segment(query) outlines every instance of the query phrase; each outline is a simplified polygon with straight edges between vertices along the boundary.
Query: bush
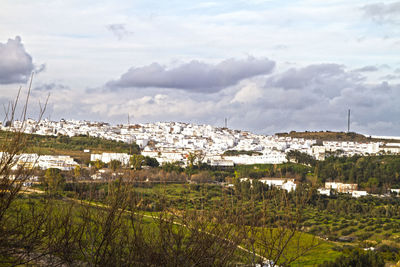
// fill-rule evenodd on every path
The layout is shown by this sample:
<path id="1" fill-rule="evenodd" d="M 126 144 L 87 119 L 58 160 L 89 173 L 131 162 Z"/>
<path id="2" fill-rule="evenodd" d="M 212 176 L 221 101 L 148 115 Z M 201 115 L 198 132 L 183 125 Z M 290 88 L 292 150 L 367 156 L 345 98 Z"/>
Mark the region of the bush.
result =
<path id="1" fill-rule="evenodd" d="M 344 255 L 338 257 L 335 261 L 331 262 L 325 262 L 318 266 L 331 267 L 344 267 L 342 266 L 351 267 L 373 266 L 375 267 L 384 267 L 385 265 L 384 259 L 376 252 L 372 251 L 365 251 L 358 249 L 354 249 L 349 251 L 345 251 Z"/>
<path id="2" fill-rule="evenodd" d="M 388 224 L 384 225 L 383 229 L 387 231 L 388 230 L 392 229 L 393 225 L 391 224 Z"/>
<path id="3" fill-rule="evenodd" d="M 357 239 L 360 239 L 362 241 L 366 240 L 374 234 L 370 233 L 362 233 L 360 234 L 355 235 L 359 238 Z"/>
<path id="4" fill-rule="evenodd" d="M 361 225 L 358 225 L 358 229 L 362 230 L 363 229 L 367 226 L 363 224 L 359 224 Z"/>
<path id="5" fill-rule="evenodd" d="M 365 231 L 369 232 L 373 232 L 375 229 L 376 228 L 372 226 L 368 226 L 370 227 L 365 228 Z"/>
<path id="6" fill-rule="evenodd" d="M 349 235 L 354 232 L 358 230 L 354 228 L 351 228 L 343 230 L 341 234 L 345 236 Z"/>

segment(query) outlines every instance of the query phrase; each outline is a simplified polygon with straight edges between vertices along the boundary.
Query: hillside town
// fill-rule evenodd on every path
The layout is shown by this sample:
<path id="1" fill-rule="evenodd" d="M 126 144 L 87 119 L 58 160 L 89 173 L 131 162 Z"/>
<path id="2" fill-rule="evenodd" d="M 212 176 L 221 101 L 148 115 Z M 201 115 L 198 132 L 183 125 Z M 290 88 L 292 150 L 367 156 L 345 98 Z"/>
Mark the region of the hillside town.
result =
<path id="1" fill-rule="evenodd" d="M 167 162 L 180 162 L 187 164 L 189 153 L 198 153 L 203 156 L 197 158 L 212 166 L 232 166 L 236 164 L 278 164 L 287 162 L 286 154 L 291 151 L 299 151 L 310 155 L 319 160 L 323 160 L 327 154 L 338 153 L 343 156 L 362 155 L 375 155 L 379 153 L 387 153 L 398 154 L 400 150 L 400 143 L 369 142 L 363 143 L 354 142 L 324 141 L 310 140 L 301 138 L 281 137 L 274 135 L 260 135 L 245 131 L 234 130 L 224 127 L 215 127 L 208 125 L 198 125 L 189 123 L 173 122 L 163 122 L 140 124 L 129 124 L 111 125 L 107 123 L 71 120 L 50 121 L 46 119 L 38 122 L 32 119 L 24 121 L 14 121 L 10 123 L 1 124 L 1 130 L 12 131 L 23 128 L 24 133 L 57 136 L 62 135 L 71 137 L 82 135 L 130 143 L 136 143 L 141 149 L 141 155 L 156 158 L 160 164 Z M 114 159 L 126 164 L 129 160 L 129 154 L 124 155 L 117 153 L 109 153 L 105 155 L 93 154 L 91 158 L 108 162 Z M 70 159 L 66 159 L 66 167 L 70 166 Z M 232 151 L 237 153 L 226 153 Z"/>

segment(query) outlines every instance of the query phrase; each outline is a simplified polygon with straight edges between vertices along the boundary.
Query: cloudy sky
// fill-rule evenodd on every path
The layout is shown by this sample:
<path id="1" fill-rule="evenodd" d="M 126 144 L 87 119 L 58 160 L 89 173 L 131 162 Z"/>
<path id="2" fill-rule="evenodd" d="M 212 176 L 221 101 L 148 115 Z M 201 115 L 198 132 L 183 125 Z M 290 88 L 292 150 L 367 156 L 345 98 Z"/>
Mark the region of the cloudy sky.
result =
<path id="1" fill-rule="evenodd" d="M 294 130 L 347 130 L 347 109 L 352 111 L 351 129 L 361 133 L 379 135 L 400 135 L 400 1 L 358 0 L 306 0 L 302 1 L 258 0 L 230 0 L 208 1 L 176 0 L 165 1 L 103 0 L 2 0 L 0 6 L 0 105 L 14 98 L 21 84 L 25 89 L 31 72 L 35 72 L 29 115 L 34 117 L 38 104 L 50 93 L 49 105 L 45 116 L 56 121 L 61 118 L 105 121 L 114 124 L 127 122 L 128 113 L 132 122 L 177 121 L 222 126 L 226 117 L 230 128 L 248 130 L 263 134 Z"/>

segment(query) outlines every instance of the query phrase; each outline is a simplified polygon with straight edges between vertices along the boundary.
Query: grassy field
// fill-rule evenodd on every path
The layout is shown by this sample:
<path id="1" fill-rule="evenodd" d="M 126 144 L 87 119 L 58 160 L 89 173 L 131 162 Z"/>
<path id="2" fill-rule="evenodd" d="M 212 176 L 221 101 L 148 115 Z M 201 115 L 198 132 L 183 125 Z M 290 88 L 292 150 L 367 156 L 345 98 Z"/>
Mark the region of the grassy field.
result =
<path id="1" fill-rule="evenodd" d="M 290 265 L 295 266 L 315 266 L 326 261 L 331 261 L 342 255 L 342 251 L 352 247 L 361 248 L 374 247 L 381 251 L 387 261 L 392 262 L 397 261 L 396 251 L 400 243 L 400 217 L 397 211 L 391 211 L 391 214 L 379 213 L 370 213 L 362 214 L 357 211 L 340 213 L 319 209 L 315 206 L 309 205 L 302 212 L 300 244 L 306 245 L 313 241 L 317 240 L 319 244 Z M 150 240 L 157 240 L 158 236 L 153 234 L 158 232 L 159 222 L 159 216 L 162 215 L 166 218 L 174 218 L 176 223 L 184 223 L 178 218 L 186 211 L 197 211 L 200 216 L 204 213 L 216 211 L 223 209 L 230 211 L 237 207 L 246 213 L 238 216 L 251 217 L 253 211 L 251 201 L 245 199 L 239 200 L 231 198 L 234 193 L 234 188 L 227 188 L 214 184 L 158 184 L 136 183 L 128 185 L 132 188 L 133 197 L 138 200 L 135 209 L 141 214 L 146 226 L 145 231 L 152 234 Z M 374 206 L 377 210 L 388 208 L 387 202 L 396 204 L 396 200 L 372 199 L 349 200 Z M 96 183 L 91 188 L 93 196 L 105 196 L 109 194 L 110 186 L 106 183 L 102 184 Z M 265 228 L 253 227 L 257 233 L 273 228 L 276 222 L 272 221 L 266 224 Z M 289 244 L 286 255 L 291 255 L 297 245 L 295 237 Z M 256 201 L 254 211 L 259 212 L 262 201 Z M 246 259 L 249 255 L 241 251 L 237 257 Z M 78 197 L 70 191 L 64 191 L 65 196 Z M 108 203 L 100 198 L 93 200 L 97 203 Z M 162 210 L 174 213 L 177 217 L 170 217 L 169 213 L 165 214 Z M 182 225 L 175 224 L 174 228 L 177 232 Z M 213 223 L 204 228 L 206 231 L 215 224 Z M 243 246 L 251 250 L 247 243 L 242 243 Z M 90 186 L 84 185 L 89 191 Z M 233 223 L 230 228 L 236 228 Z"/>
<path id="2" fill-rule="evenodd" d="M 134 191 L 142 200 L 141 204 L 145 205 L 147 210 L 158 210 L 161 206 L 160 199 L 166 199 L 165 205 L 176 211 L 187 209 L 204 209 L 209 210 L 215 208 L 214 203 L 219 204 L 224 197 L 229 197 L 229 191 L 218 185 L 206 184 L 208 185 L 186 184 L 155 184 L 151 185 L 135 186 Z M 345 245 L 348 243 L 328 241 L 322 238 L 317 237 L 319 245 L 294 262 L 292 266 L 313 266 L 321 264 L 325 261 L 330 261 L 342 254 L 337 248 Z M 308 233 L 302 233 L 300 240 L 304 244 L 311 242 L 316 235 Z M 318 212 L 314 210 L 310 210 L 305 213 L 305 224 L 315 219 L 311 216 L 317 216 Z M 290 242 L 288 252 L 295 250 L 297 244 Z M 146 215 L 157 215 L 157 212 L 153 212 L 147 211 Z M 97 184 L 99 190 L 104 187 Z M 263 231 L 260 227 L 257 231 Z M 318 216 L 317 220 L 320 220 Z"/>
<path id="3" fill-rule="evenodd" d="M 51 207 L 47 206 L 49 202 L 43 199 L 43 195 L 37 194 L 30 194 L 32 195 L 22 197 L 13 204 L 19 209 L 17 210 L 29 213 L 34 205 L 38 215 L 42 209 L 48 209 L 52 217 L 56 220 L 64 216 L 70 206 L 71 200 L 66 200 L 58 199 L 51 201 Z M 333 260 L 341 254 L 334 250 L 335 244 L 327 241 L 318 239 L 318 246 L 311 250 L 292 264 L 292 266 L 314 266 L 328 260 Z M 140 218 L 142 230 L 148 243 L 160 239 L 160 221 L 159 217 L 160 213 L 156 212 L 144 212 L 140 211 L 138 218 Z M 88 213 L 88 209 L 78 204 L 74 204 L 72 214 L 72 221 L 78 229 L 82 223 L 82 213 Z M 105 214 L 102 210 L 107 206 L 96 204 L 92 202 L 90 210 L 92 220 L 93 219 L 99 218 Z M 155 190 L 164 190 L 174 192 L 174 194 L 185 193 L 184 191 L 187 190 L 179 185 L 169 185 L 168 188 L 161 186 L 155 186 Z M 189 233 L 185 226 L 180 225 L 179 219 L 172 227 L 172 231 L 178 232 L 182 232 L 189 237 Z M 249 254 L 241 250 L 238 250 L 235 257 L 237 262 L 240 263 L 240 261 L 250 257 Z M 306 244 L 310 242 L 314 242 L 314 236 L 302 233 L 301 238 L 302 243 Z M 296 242 L 290 242 L 286 251 L 288 255 L 292 253 L 296 250 Z M 128 212 L 122 222 L 128 226 L 130 223 Z M 194 197 L 202 197 L 195 191 L 191 191 L 189 194 Z M 258 227 L 255 231 L 260 232 L 266 230 Z M 76 203 L 83 203 L 84 205 L 90 205 L 89 202 L 78 202 Z M 138 192 L 145 192 L 150 189 L 142 189 Z M 52 233 L 52 235 L 62 235 L 62 233 Z M 87 239 L 94 238 L 88 234 Z M 212 228 L 212 225 L 208 225 L 207 229 Z M 129 233 L 133 234 L 132 230 L 128 230 Z M 77 260 L 84 260 L 82 257 Z M 96 229 L 100 232 L 104 230 Z M 89 242 L 95 242 L 93 239 Z M 124 232 L 125 236 L 128 233 Z"/>

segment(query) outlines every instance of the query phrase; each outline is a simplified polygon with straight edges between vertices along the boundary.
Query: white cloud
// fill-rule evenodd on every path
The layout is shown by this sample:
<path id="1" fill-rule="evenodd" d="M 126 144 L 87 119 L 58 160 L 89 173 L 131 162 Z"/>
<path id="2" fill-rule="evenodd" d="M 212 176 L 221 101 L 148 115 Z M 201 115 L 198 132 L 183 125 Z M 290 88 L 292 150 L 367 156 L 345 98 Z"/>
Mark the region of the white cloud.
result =
<path id="1" fill-rule="evenodd" d="M 238 102 L 239 103 L 249 103 L 254 102 L 259 99 L 263 95 L 261 90 L 258 85 L 254 83 L 250 83 L 241 88 L 235 95 L 231 102 L 232 103 Z"/>

